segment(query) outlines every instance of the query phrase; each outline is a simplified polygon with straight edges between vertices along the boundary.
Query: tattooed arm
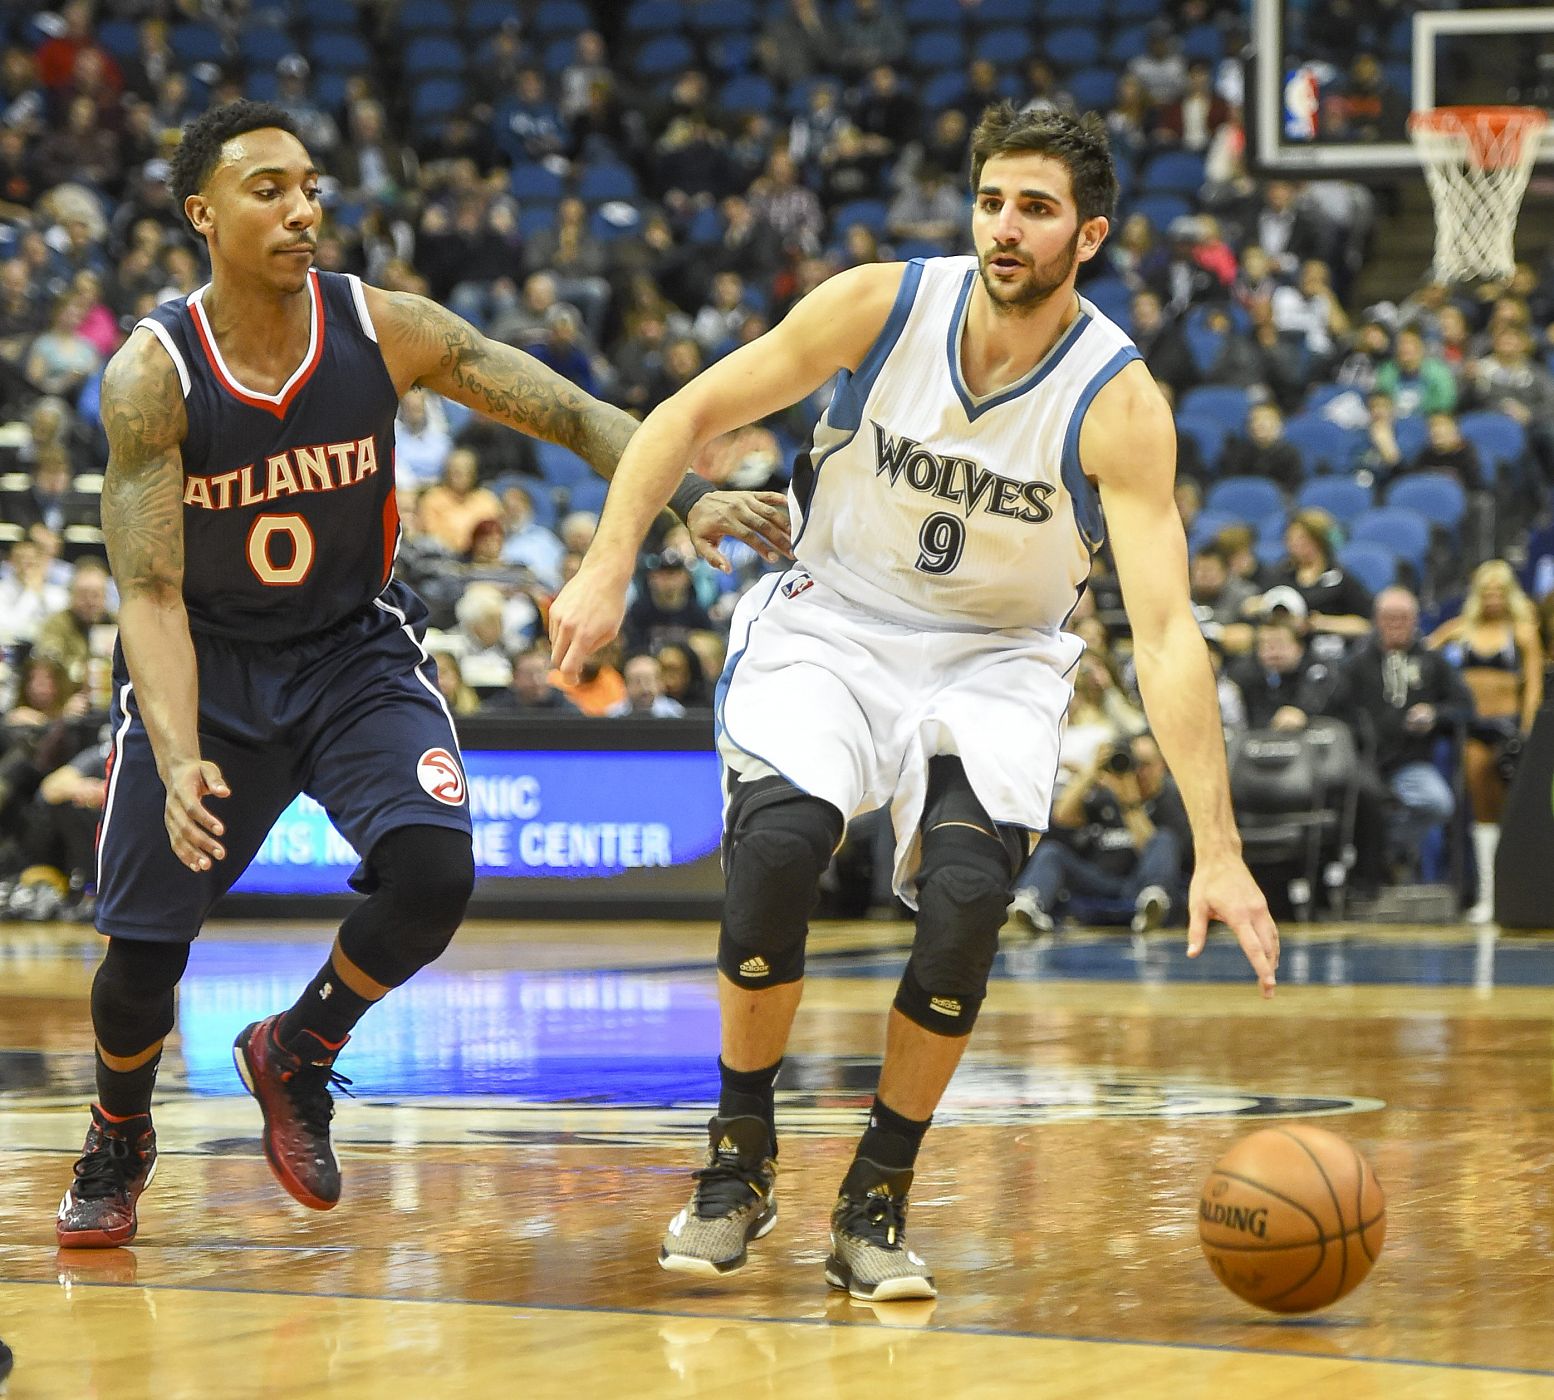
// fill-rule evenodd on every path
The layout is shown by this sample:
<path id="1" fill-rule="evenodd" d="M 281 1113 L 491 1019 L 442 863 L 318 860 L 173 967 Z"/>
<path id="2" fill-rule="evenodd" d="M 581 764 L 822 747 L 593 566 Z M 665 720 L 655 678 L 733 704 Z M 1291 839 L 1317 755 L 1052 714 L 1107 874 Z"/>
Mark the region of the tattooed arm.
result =
<path id="1" fill-rule="evenodd" d="M 217 838 L 223 828 L 201 799 L 229 794 L 216 764 L 201 761 L 198 731 L 198 674 L 182 590 L 184 563 L 181 444 L 188 424 L 176 371 L 165 351 L 149 332 L 137 331 L 109 363 L 102 385 L 101 414 L 110 449 L 100 512 L 112 571 L 120 593 L 120 637 L 134 689 L 136 707 L 147 732 L 166 792 L 165 820 L 171 845 L 182 864 L 203 871 L 225 854 Z"/>
<path id="2" fill-rule="evenodd" d="M 400 394 L 417 384 L 521 432 L 566 447 L 588 462 L 597 474 L 609 481 L 638 423 L 628 413 L 596 399 L 525 352 L 482 335 L 464 320 L 426 297 L 366 287 L 367 304 L 391 378 Z M 700 554 L 719 567 L 729 567 L 716 545 L 726 534 L 745 541 L 772 562 L 790 550 L 786 501 L 777 493 L 719 492 L 699 478 L 689 478 L 671 505 L 690 528 Z"/>

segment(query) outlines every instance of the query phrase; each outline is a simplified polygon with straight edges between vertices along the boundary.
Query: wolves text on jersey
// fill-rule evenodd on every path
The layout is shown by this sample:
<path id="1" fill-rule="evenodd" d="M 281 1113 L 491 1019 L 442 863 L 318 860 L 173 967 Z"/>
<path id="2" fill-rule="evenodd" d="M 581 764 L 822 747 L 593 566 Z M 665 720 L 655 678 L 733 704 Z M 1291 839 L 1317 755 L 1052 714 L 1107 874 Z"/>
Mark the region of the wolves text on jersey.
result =
<path id="1" fill-rule="evenodd" d="M 1047 500 L 1057 489 L 1048 482 L 1020 482 L 988 471 L 970 459 L 942 456 L 908 438 L 894 436 L 871 419 L 876 441 L 876 475 L 888 475 L 892 486 L 902 479 L 913 489 L 960 506 L 967 518 L 979 508 L 990 514 L 1036 524 L 1051 520 L 1053 512 Z"/>
<path id="2" fill-rule="evenodd" d="M 379 471 L 375 438 L 369 435 L 358 440 L 291 449 L 269 456 L 261 467 L 258 463 L 211 476 L 189 475 L 186 480 L 182 504 L 216 511 L 262 503 L 287 495 L 334 490 L 358 483 Z"/>

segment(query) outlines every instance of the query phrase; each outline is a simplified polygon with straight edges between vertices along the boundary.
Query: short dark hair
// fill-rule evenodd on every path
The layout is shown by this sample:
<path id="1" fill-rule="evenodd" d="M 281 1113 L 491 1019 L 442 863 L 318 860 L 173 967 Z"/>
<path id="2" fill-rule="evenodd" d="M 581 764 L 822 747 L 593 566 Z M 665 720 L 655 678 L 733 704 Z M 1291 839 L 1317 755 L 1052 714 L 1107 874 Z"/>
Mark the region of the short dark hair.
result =
<path id="1" fill-rule="evenodd" d="M 211 108 L 185 126 L 180 143 L 171 161 L 170 182 L 177 206 L 181 211 L 188 197 L 199 192 L 215 168 L 223 145 L 234 137 L 259 129 L 277 128 L 301 139 L 296 123 L 287 110 L 275 104 L 250 101 L 245 99 Z"/>
<path id="2" fill-rule="evenodd" d="M 1118 194 L 1118 185 L 1104 123 L 1094 112 L 1076 118 L 1056 109 L 1018 110 L 1008 101 L 986 107 L 971 138 L 971 189 L 974 196 L 978 190 L 984 165 L 991 156 L 1018 153 L 1035 153 L 1056 159 L 1068 169 L 1080 223 L 1096 217 L 1113 217 Z"/>

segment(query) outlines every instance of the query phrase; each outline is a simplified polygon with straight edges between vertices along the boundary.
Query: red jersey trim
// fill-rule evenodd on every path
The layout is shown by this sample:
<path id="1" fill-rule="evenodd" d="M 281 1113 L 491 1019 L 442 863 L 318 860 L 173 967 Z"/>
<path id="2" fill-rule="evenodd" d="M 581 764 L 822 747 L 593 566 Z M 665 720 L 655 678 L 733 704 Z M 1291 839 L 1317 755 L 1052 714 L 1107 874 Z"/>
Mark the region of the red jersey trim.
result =
<path id="1" fill-rule="evenodd" d="M 194 326 L 208 362 L 220 383 L 241 402 L 283 418 L 297 395 L 306 384 L 322 359 L 325 329 L 325 310 L 317 272 L 311 269 L 308 274 L 311 303 L 310 339 L 308 349 L 300 364 L 276 395 L 262 394 L 243 385 L 232 375 L 223 361 L 203 305 L 204 286 L 191 295 L 188 300 Z"/>

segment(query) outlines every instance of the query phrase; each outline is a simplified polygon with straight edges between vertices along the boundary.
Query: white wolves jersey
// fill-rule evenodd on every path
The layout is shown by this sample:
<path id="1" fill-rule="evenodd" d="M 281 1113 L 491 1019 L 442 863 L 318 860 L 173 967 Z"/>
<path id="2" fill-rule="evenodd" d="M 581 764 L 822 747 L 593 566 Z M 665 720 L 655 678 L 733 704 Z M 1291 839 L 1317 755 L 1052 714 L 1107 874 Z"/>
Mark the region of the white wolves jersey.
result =
<path id="1" fill-rule="evenodd" d="M 1103 530 L 1098 498 L 1082 471 L 1077 445 L 1083 417 L 1099 390 L 1140 353 L 1125 334 L 1088 302 L 1045 359 L 1019 380 L 987 396 L 973 396 L 962 376 L 960 352 L 969 299 L 979 274 L 974 256 L 912 260 L 884 328 L 855 372 L 842 371 L 808 457 L 795 470 L 792 505 L 800 524 L 794 555 L 812 574 L 847 598 L 885 617 L 927 628 L 1060 628 L 1080 597 Z"/>

